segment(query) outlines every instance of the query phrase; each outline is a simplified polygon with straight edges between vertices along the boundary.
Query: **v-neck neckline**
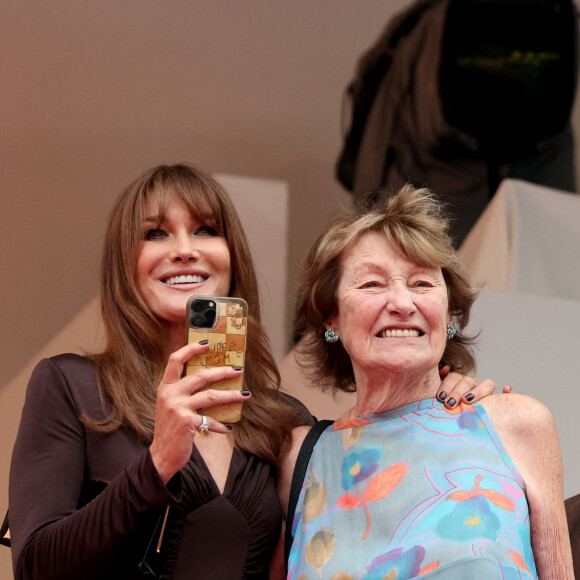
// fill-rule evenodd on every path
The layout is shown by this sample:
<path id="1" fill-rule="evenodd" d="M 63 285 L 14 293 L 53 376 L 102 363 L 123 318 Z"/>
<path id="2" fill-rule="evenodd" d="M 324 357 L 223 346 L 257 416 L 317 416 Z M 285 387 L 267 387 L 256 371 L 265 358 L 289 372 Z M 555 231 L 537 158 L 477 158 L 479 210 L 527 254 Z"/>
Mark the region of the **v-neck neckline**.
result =
<path id="1" fill-rule="evenodd" d="M 231 455 L 229 461 L 228 467 L 223 489 L 221 490 L 203 456 L 203 455 L 194 443 L 192 455 L 198 460 L 201 467 L 206 474 L 210 483 L 216 494 L 226 497 L 230 494 L 234 472 L 234 465 L 235 459 L 239 456 L 239 452 L 234 444 Z"/>

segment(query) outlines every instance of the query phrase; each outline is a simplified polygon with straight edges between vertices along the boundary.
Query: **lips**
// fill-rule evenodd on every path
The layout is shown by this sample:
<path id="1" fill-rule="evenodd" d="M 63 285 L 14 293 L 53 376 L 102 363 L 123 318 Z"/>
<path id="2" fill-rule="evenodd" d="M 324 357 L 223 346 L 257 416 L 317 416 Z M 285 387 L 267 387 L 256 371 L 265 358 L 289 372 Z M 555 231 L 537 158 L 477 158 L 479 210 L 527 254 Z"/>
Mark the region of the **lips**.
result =
<path id="1" fill-rule="evenodd" d="M 204 282 L 208 278 L 200 275 L 176 275 L 163 280 L 161 281 L 165 284 L 170 286 L 182 284 L 186 284 L 199 283 Z"/>

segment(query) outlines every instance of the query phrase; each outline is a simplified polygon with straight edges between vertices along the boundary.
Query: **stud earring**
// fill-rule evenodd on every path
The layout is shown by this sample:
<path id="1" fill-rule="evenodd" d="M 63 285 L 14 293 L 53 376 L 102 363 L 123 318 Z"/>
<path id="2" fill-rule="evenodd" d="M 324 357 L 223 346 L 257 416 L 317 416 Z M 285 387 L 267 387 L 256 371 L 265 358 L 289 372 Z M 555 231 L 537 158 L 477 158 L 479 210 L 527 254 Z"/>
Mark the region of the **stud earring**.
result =
<path id="1" fill-rule="evenodd" d="M 326 330 L 324 334 L 326 342 L 329 343 L 333 343 L 338 341 L 339 339 L 338 335 L 336 333 L 332 327 L 331 327 Z"/>
<path id="2" fill-rule="evenodd" d="M 447 328 L 447 338 L 450 339 L 454 338 L 457 332 L 455 327 L 452 323 L 448 323 Z"/>

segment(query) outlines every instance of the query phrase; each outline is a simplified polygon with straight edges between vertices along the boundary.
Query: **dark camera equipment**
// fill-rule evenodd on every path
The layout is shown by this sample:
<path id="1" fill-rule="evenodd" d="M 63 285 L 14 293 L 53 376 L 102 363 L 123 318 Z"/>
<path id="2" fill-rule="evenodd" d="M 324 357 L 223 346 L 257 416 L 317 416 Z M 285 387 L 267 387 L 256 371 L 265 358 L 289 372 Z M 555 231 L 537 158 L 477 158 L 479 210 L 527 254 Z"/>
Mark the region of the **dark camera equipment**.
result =
<path id="1" fill-rule="evenodd" d="M 190 321 L 192 326 L 200 328 L 213 328 L 216 320 L 216 312 L 217 306 L 214 300 L 203 298 L 193 300 L 191 307 L 190 316 Z"/>

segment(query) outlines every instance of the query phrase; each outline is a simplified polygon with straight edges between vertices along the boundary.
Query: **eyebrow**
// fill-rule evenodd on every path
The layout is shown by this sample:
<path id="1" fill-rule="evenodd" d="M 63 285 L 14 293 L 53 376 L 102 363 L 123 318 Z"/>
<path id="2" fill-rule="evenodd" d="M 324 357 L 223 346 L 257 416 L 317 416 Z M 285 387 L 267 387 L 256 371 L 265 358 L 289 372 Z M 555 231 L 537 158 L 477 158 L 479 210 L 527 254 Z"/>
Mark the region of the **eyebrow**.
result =
<path id="1" fill-rule="evenodd" d="M 376 263 L 369 261 L 365 261 L 357 264 L 352 270 L 353 274 L 358 275 L 366 275 L 364 274 L 383 272 L 384 268 L 380 267 Z M 439 270 L 437 267 L 425 266 L 420 265 L 415 263 L 413 270 L 414 270 L 414 273 L 426 273 Z"/>
<path id="2" fill-rule="evenodd" d="M 361 262 L 363 263 L 359 263 L 352 269 L 353 273 L 358 274 L 370 272 L 379 270 L 380 268 L 375 263 L 371 262 Z"/>

